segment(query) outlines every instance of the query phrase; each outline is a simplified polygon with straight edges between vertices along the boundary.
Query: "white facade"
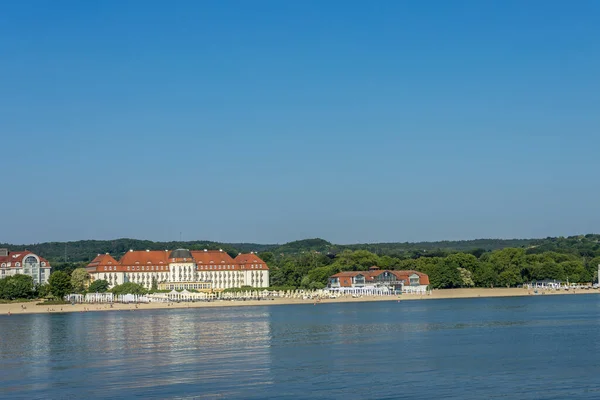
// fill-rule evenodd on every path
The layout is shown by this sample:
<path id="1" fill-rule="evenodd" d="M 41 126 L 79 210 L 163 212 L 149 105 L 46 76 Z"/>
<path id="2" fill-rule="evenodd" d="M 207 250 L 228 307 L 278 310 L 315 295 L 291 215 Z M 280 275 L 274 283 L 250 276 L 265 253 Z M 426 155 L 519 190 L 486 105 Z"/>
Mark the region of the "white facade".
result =
<path id="1" fill-rule="evenodd" d="M 223 289 L 247 286 L 261 288 L 269 286 L 269 270 L 228 270 L 196 271 L 196 265 L 184 265 L 180 263 L 169 264 L 169 272 L 133 272 L 111 271 L 89 272 L 93 280 L 105 280 L 109 282 L 110 287 L 122 284 L 126 282 L 131 282 L 142 285 L 148 289 L 152 286 L 153 278 L 157 283 L 170 282 L 207 282 L 211 283 L 213 289 Z"/>
<path id="2" fill-rule="evenodd" d="M 111 287 L 129 282 L 143 285 L 147 289 L 151 288 L 153 284 L 186 282 L 191 283 L 209 283 L 212 289 L 220 290 L 245 286 L 260 288 L 269 287 L 269 271 L 267 265 L 255 255 L 241 255 L 240 263 L 221 251 L 214 251 L 194 252 L 196 258 L 189 252 L 180 249 L 177 257 L 167 252 L 157 251 L 129 251 L 119 262 L 109 255 L 99 255 L 88 265 L 87 270 L 93 280 L 106 280 Z"/>
<path id="3" fill-rule="evenodd" d="M 0 279 L 10 276 L 19 275 L 17 274 L 32 276 L 34 284 L 42 284 L 47 283 L 51 272 L 51 268 L 49 262 L 35 254 L 28 251 L 17 251 L 8 253 L 7 249 L 0 249 Z"/>
<path id="4" fill-rule="evenodd" d="M 169 264 L 169 273 L 168 282 L 186 282 L 197 281 L 197 268 L 195 262 L 176 262 Z M 164 280 L 160 281 L 164 283 Z"/>
<path id="5" fill-rule="evenodd" d="M 220 270 L 202 270 L 198 271 L 200 282 L 211 282 L 214 289 L 219 289 L 236 288 L 244 286 L 248 286 L 260 288 L 269 287 L 269 270 Z"/>

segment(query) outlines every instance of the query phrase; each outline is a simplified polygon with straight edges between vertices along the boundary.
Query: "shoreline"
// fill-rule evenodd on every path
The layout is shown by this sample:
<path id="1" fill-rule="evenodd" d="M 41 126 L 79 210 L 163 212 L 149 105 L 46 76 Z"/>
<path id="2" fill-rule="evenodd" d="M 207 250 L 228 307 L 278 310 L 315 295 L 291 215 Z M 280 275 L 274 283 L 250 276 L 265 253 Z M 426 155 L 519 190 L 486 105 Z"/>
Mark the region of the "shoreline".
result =
<path id="1" fill-rule="evenodd" d="M 468 288 L 466 289 L 441 289 L 433 290 L 429 295 L 409 294 L 404 294 L 397 296 L 373 296 L 353 297 L 349 295 L 333 299 L 323 299 L 319 300 L 309 299 L 281 298 L 241 301 L 217 300 L 209 302 L 152 303 L 128 304 L 119 303 L 109 304 L 92 304 L 36 305 L 39 300 L 27 302 L 0 304 L 0 316 L 31 314 L 50 314 L 76 312 L 123 311 L 130 311 L 170 309 L 260 306 L 305 304 L 327 304 L 384 301 L 406 301 L 452 299 L 479 298 L 512 297 L 534 296 L 533 290 L 518 288 Z M 580 289 L 575 291 L 571 290 L 567 291 L 561 290 L 557 291 L 551 290 L 539 291 L 539 295 L 552 296 L 563 295 L 600 294 L 600 290 L 594 289 L 584 290 Z"/>

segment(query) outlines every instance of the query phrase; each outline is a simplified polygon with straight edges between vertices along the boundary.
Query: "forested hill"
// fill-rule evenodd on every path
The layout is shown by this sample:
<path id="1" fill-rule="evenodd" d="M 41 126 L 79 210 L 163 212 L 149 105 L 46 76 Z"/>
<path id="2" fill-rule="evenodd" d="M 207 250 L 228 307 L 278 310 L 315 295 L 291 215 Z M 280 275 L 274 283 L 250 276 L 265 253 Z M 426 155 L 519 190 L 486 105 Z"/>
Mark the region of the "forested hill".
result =
<path id="1" fill-rule="evenodd" d="M 179 248 L 194 250 L 212 249 L 213 250 L 222 249 L 235 256 L 240 252 L 263 251 L 276 247 L 271 245 L 240 243 L 227 244 L 208 241 L 166 242 L 156 242 L 152 241 L 122 238 L 113 240 L 87 240 L 68 242 L 50 242 L 24 245 L 0 244 L 0 248 L 7 248 L 11 250 L 29 250 L 47 259 L 51 262 L 64 262 L 66 258 L 70 262 L 89 262 L 98 254 L 109 253 L 118 259 L 126 252 L 131 249 L 136 250 L 171 250 Z"/>
<path id="2" fill-rule="evenodd" d="M 344 245 L 336 245 L 322 239 L 309 239 L 291 242 L 284 244 L 222 243 L 207 241 L 161 242 L 131 239 L 101 240 L 86 240 L 70 242 L 52 242 L 22 245 L 0 244 L 0 248 L 6 247 L 10 250 L 18 250 L 27 249 L 53 262 L 61 262 L 65 260 L 65 252 L 68 262 L 89 262 L 98 254 L 109 253 L 118 258 L 130 249 L 139 250 L 159 250 L 185 248 L 192 250 L 213 249 L 223 249 L 233 256 L 240 252 L 270 252 L 277 256 L 292 255 L 308 252 L 317 252 L 327 254 L 336 254 L 344 250 L 367 250 L 375 254 L 403 258 L 415 258 L 423 256 L 441 256 L 456 252 L 464 252 L 478 255 L 482 253 L 505 248 L 524 248 L 530 253 L 539 253 L 550 251 L 593 257 L 600 253 L 600 235 L 589 234 L 580 236 L 538 239 L 480 239 L 474 240 L 407 243 L 375 243 Z"/>

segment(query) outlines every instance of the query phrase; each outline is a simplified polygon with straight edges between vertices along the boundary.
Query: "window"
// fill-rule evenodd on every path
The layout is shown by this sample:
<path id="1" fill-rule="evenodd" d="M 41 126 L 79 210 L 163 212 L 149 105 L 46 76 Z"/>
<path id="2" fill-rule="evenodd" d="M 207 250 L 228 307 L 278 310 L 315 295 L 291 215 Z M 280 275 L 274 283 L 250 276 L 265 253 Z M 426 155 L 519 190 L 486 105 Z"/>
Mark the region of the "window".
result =
<path id="1" fill-rule="evenodd" d="M 44 263 L 43 261 L 41 264 L 42 267 L 45 267 L 46 265 L 45 261 Z"/>
<path id="2" fill-rule="evenodd" d="M 18 261 L 15 265 L 16 267 L 20 267 L 20 263 Z"/>
<path id="3" fill-rule="evenodd" d="M 24 263 L 29 264 L 37 264 L 37 259 L 33 256 L 29 256 L 24 259 Z"/>
<path id="4" fill-rule="evenodd" d="M 1 266 L 2 268 L 6 268 L 6 263 L 2 263 Z"/>
<path id="5" fill-rule="evenodd" d="M 106 265 L 104 268 L 105 271 L 109 269 L 108 268 Z"/>
<path id="6" fill-rule="evenodd" d="M 130 266 L 127 266 L 127 270 L 130 271 Z"/>
<path id="7" fill-rule="evenodd" d="M 418 275 L 416 274 L 414 274 L 409 277 L 410 285 L 413 286 L 417 286 L 420 284 L 420 280 Z"/>

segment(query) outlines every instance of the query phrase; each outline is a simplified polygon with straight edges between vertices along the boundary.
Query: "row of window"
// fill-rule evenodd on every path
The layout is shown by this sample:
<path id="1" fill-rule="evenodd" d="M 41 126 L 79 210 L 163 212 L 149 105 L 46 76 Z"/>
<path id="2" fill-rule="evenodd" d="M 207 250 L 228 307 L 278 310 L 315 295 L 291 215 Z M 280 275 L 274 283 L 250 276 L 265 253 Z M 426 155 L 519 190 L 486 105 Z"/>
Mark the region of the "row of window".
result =
<path id="1" fill-rule="evenodd" d="M 200 265 L 199 264 L 198 269 L 204 270 L 209 269 L 219 269 L 217 270 L 226 269 L 235 269 L 235 265 L 224 265 L 226 266 L 218 265 L 209 265 L 211 266 L 205 265 Z M 249 267 L 262 269 L 263 268 L 263 264 L 253 264 Z"/>
<path id="2" fill-rule="evenodd" d="M 130 267 L 132 266 L 127 266 L 127 271 L 135 270 L 140 271 L 164 271 L 168 270 L 167 266 L 136 266 Z M 221 265 L 213 265 L 211 266 L 201 266 L 201 269 L 219 270 L 228 269 L 234 269 L 234 265 L 219 266 Z M 104 271 L 117 271 L 117 266 L 104 266 Z M 262 268 L 262 264 L 254 265 L 259 267 L 257 268 Z M 1 264 L 3 268 L 6 264 Z M 45 263 L 42 263 L 42 266 L 45 266 Z M 17 267 L 20 265 L 17 263 Z"/>
<path id="3" fill-rule="evenodd" d="M 1 268 L 5 268 L 10 267 L 10 262 L 9 264 L 5 263 L 2 263 L 0 266 Z M 20 267 L 21 265 L 21 263 L 20 262 L 16 262 L 15 265 L 15 267 Z M 43 262 L 41 264 L 42 267 L 45 267 L 47 263 Z"/>
<path id="4" fill-rule="evenodd" d="M 194 284 L 169 284 L 165 286 L 167 290 L 171 290 L 176 289 L 176 290 L 189 289 L 210 289 L 212 284 L 208 283 L 196 283 Z"/>
<path id="5" fill-rule="evenodd" d="M 136 266 L 127 266 L 127 271 L 156 271 L 166 271 L 169 269 L 165 267 L 167 266 Z M 117 266 L 105 266 L 103 271 L 117 271 Z"/>

